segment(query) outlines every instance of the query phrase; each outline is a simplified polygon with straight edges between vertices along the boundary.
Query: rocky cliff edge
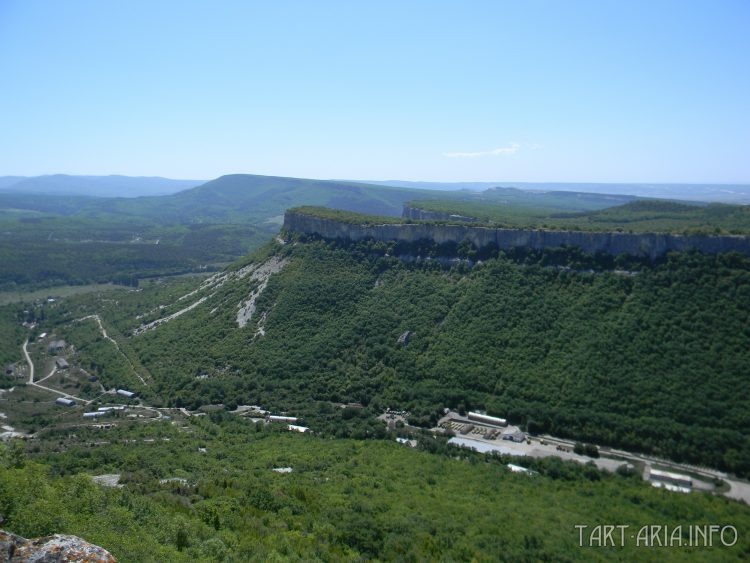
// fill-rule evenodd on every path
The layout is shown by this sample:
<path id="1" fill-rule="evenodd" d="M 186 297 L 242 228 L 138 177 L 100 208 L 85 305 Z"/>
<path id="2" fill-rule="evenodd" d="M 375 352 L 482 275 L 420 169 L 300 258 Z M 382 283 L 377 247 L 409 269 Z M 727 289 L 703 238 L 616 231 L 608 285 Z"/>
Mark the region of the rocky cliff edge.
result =
<path id="1" fill-rule="evenodd" d="M 360 224 L 327 218 L 291 210 L 285 214 L 284 227 L 286 231 L 319 236 L 326 239 L 336 239 L 416 242 L 420 240 L 431 240 L 438 244 L 468 240 L 478 249 L 494 244 L 500 250 L 524 247 L 538 250 L 559 247 L 578 247 L 586 253 L 593 254 L 601 252 L 613 255 L 626 254 L 657 258 L 671 251 L 683 251 L 696 250 L 709 254 L 715 254 L 735 251 L 750 256 L 750 237 L 728 235 L 724 236 L 684 235 L 660 233 L 633 233 L 611 232 L 558 231 L 535 229 L 513 229 L 473 226 L 469 224 L 442 224 L 420 223 L 388 224 Z"/>

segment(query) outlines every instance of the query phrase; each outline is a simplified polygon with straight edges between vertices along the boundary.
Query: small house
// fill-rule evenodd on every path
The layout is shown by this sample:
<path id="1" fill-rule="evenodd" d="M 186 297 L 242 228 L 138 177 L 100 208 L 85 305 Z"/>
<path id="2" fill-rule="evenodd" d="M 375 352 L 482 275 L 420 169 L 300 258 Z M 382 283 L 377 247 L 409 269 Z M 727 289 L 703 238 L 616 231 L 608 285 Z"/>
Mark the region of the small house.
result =
<path id="1" fill-rule="evenodd" d="M 57 358 L 55 361 L 56 368 L 61 370 L 70 368 L 69 367 L 69 365 L 67 361 L 63 358 Z"/>
<path id="2" fill-rule="evenodd" d="M 502 439 L 515 442 L 520 443 L 524 442 L 526 440 L 526 436 L 521 430 L 516 430 L 516 431 L 508 433 L 502 435 Z"/>
<path id="3" fill-rule="evenodd" d="M 118 389 L 116 392 L 117 394 L 126 398 L 131 399 L 135 397 L 136 393 L 123 389 Z"/>
<path id="4" fill-rule="evenodd" d="M 58 405 L 70 407 L 75 405 L 75 401 L 69 398 L 65 398 L 61 397 L 56 399 L 55 403 Z"/>

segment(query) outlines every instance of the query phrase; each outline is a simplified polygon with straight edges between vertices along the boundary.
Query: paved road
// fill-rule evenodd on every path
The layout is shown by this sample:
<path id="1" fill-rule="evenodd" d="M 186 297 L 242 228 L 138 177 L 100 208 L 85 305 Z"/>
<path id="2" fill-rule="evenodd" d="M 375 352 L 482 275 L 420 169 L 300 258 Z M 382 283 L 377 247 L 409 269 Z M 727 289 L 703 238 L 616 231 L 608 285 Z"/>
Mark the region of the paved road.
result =
<path id="1" fill-rule="evenodd" d="M 650 467 L 656 465 L 681 473 L 685 472 L 702 477 L 705 481 L 695 480 L 694 490 L 714 489 L 710 484 L 715 478 L 726 482 L 730 489 L 720 493 L 727 497 L 750 504 L 750 483 L 729 475 L 725 472 L 715 469 L 676 462 L 650 455 L 638 453 L 607 447 L 598 447 L 601 457 L 593 460 L 598 466 L 612 471 L 624 460 L 633 463 L 640 463 Z M 541 457 L 552 456 L 579 461 L 588 461 L 588 458 L 582 458 L 571 453 L 575 445 L 575 441 L 548 435 L 539 436 L 534 438 L 548 442 L 546 446 L 522 443 L 506 442 L 498 445 L 496 441 L 489 441 L 473 435 L 456 437 L 452 439 L 459 443 L 467 440 L 472 443 L 470 447 L 483 451 L 482 445 L 492 449 L 516 451 L 535 457 Z M 440 424 L 447 420 L 457 420 L 467 423 L 472 422 L 451 412 L 438 423 Z M 563 452 L 556 449 L 557 445 L 563 447 L 568 451 Z M 702 487 L 698 482 L 707 484 Z M 480 448 L 475 448 L 476 444 L 480 444 Z"/>
<path id="2" fill-rule="evenodd" d="M 748 504 L 750 504 L 750 484 L 725 478 L 724 480 L 730 485 L 730 490 L 724 493 L 727 497 L 743 501 Z"/>
<path id="3" fill-rule="evenodd" d="M 617 449 L 599 448 L 602 455 L 612 454 L 635 462 L 639 461 L 649 465 L 656 463 L 676 471 L 688 472 L 700 475 L 709 480 L 716 479 L 722 480 L 728 484 L 730 489 L 722 493 L 724 496 L 750 504 L 750 483 L 738 480 L 737 478 L 729 476 L 725 472 L 705 467 L 699 467 L 672 461 L 644 454 L 630 452 Z M 547 435 L 543 437 L 552 442 L 567 446 L 573 448 L 574 442 Z"/>

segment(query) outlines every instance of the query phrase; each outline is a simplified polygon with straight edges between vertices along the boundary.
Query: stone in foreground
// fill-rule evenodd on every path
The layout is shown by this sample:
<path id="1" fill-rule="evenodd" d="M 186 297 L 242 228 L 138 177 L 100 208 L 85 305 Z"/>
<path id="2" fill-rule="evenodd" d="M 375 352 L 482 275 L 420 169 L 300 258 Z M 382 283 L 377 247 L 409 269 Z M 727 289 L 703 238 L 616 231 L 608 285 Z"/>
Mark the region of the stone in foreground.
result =
<path id="1" fill-rule="evenodd" d="M 100 563 L 116 563 L 114 557 L 103 548 L 89 543 L 75 536 L 57 534 L 29 540 L 13 534 L 0 530 L 0 561 L 8 563 L 52 563 L 75 562 Z"/>

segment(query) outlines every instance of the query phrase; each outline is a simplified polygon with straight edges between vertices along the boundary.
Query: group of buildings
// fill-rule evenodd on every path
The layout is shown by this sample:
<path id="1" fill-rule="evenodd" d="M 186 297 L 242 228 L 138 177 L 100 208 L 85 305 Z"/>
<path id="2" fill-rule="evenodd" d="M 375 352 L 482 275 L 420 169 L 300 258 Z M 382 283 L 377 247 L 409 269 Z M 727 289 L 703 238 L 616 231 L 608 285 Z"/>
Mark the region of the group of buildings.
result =
<path id="1" fill-rule="evenodd" d="M 98 408 L 97 411 L 84 412 L 82 416 L 86 419 L 95 419 L 106 415 L 114 411 L 121 411 L 127 408 L 125 405 L 117 405 L 115 406 L 107 406 Z M 72 407 L 76 405 L 76 401 L 72 398 L 68 397 L 58 397 L 55 402 L 58 405 L 66 407 Z M 115 393 L 119 396 L 128 399 L 134 399 L 137 397 L 136 393 L 125 389 L 118 389 Z"/>
<path id="2" fill-rule="evenodd" d="M 446 409 L 445 415 L 439 422 L 439 426 L 445 432 L 457 434 L 463 436 L 473 435 L 486 440 L 494 440 L 498 439 L 520 443 L 527 441 L 527 435 L 517 427 L 509 426 L 506 419 L 475 412 L 469 412 L 464 416 L 458 413 Z"/>

